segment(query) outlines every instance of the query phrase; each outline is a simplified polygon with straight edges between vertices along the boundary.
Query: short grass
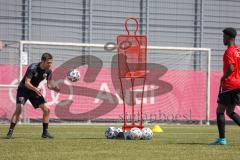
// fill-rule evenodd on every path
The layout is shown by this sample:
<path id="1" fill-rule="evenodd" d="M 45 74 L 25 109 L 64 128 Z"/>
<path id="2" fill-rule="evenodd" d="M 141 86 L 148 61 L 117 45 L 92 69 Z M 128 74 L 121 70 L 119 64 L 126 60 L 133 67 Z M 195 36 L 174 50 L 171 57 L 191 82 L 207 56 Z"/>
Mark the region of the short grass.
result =
<path id="1" fill-rule="evenodd" d="M 161 125 L 165 133 L 155 133 L 153 139 L 149 141 L 138 140 L 134 141 L 128 140 L 113 140 L 105 139 L 104 135 L 104 131 L 107 126 L 83 125 L 74 125 L 69 126 L 65 125 L 50 126 L 50 130 L 55 136 L 55 140 L 45 140 L 40 138 L 42 128 L 41 125 L 18 125 L 15 130 L 14 139 L 9 140 L 5 139 L 5 136 L 8 126 L 4 125 L 0 125 L 0 160 L 82 160 L 98 160 L 105 159 L 112 160 L 116 159 L 143 160 L 148 160 L 152 159 L 161 160 L 236 160 L 240 159 L 240 129 L 236 126 L 227 126 L 226 130 L 229 144 L 225 146 L 211 146 L 207 144 L 214 140 L 217 136 L 216 126 L 204 126 L 196 125 L 192 126 L 186 125 Z"/>

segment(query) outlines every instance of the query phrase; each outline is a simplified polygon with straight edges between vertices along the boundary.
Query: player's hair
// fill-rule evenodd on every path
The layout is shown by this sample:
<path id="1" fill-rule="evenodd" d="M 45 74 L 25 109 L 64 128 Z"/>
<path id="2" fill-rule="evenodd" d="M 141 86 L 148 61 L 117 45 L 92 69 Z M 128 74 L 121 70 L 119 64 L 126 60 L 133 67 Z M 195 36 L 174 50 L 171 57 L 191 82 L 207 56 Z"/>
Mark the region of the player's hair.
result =
<path id="1" fill-rule="evenodd" d="M 231 38 L 235 38 L 237 36 L 237 32 L 235 28 L 229 27 L 227 29 L 226 27 L 223 31 L 223 33 L 231 37 Z"/>
<path id="2" fill-rule="evenodd" d="M 53 56 L 49 53 L 45 52 L 47 53 L 43 53 L 41 59 L 41 61 L 45 61 L 49 59 L 53 59 Z"/>

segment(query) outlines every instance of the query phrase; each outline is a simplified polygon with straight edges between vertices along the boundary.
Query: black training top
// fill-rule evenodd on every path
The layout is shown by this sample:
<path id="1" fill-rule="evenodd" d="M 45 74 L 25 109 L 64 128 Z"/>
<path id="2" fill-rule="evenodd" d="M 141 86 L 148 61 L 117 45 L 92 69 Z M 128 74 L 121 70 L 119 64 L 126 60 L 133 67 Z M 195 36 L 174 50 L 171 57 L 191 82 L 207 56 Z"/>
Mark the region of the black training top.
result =
<path id="1" fill-rule="evenodd" d="M 34 63 L 30 64 L 24 76 L 19 85 L 19 87 L 28 89 L 25 86 L 25 82 L 26 78 L 30 78 L 31 80 L 30 82 L 33 86 L 38 87 L 39 83 L 46 78 L 47 80 L 51 80 L 52 76 L 52 71 L 48 69 L 49 70 L 41 69 L 40 66 L 40 62 L 38 63 Z"/>

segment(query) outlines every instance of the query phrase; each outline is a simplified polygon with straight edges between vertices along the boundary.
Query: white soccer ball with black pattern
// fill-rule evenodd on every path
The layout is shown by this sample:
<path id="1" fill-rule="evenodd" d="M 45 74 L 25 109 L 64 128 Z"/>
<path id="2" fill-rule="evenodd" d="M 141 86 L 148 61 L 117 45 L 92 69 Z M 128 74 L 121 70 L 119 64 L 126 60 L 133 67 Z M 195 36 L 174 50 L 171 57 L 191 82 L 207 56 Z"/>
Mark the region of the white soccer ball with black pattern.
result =
<path id="1" fill-rule="evenodd" d="M 132 128 L 130 131 L 130 139 L 133 140 L 137 140 L 142 138 L 142 133 L 141 129 L 134 127 L 136 128 Z"/>
<path id="2" fill-rule="evenodd" d="M 124 131 L 120 128 L 116 128 L 117 133 L 123 132 Z"/>
<path id="3" fill-rule="evenodd" d="M 80 78 L 80 72 L 77 70 L 73 70 L 69 72 L 68 72 L 67 76 L 68 80 L 72 81 L 70 82 L 75 82 L 79 80 Z"/>
<path id="4" fill-rule="evenodd" d="M 110 127 L 106 129 L 105 132 L 105 137 L 108 139 L 113 139 L 117 137 L 118 133 L 115 127 Z"/>
<path id="5" fill-rule="evenodd" d="M 149 128 L 143 128 L 142 131 L 142 139 L 145 140 L 151 140 L 153 137 L 153 133 L 151 129 Z"/>

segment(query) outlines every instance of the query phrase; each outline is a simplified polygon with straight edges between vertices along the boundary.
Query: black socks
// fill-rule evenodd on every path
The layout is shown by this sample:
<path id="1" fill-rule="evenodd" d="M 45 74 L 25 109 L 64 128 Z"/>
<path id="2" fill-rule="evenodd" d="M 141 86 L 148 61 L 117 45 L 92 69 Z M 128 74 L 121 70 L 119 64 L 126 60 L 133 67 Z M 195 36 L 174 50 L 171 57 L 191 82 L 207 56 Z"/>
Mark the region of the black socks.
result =
<path id="1" fill-rule="evenodd" d="M 48 123 L 43 123 L 43 133 L 46 133 L 48 129 Z"/>
<path id="2" fill-rule="evenodd" d="M 221 138 L 225 138 L 225 118 L 224 113 L 217 113 L 217 124 L 219 133 L 219 137 Z"/>
<path id="3" fill-rule="evenodd" d="M 16 123 L 11 122 L 9 130 L 14 130 Z"/>

